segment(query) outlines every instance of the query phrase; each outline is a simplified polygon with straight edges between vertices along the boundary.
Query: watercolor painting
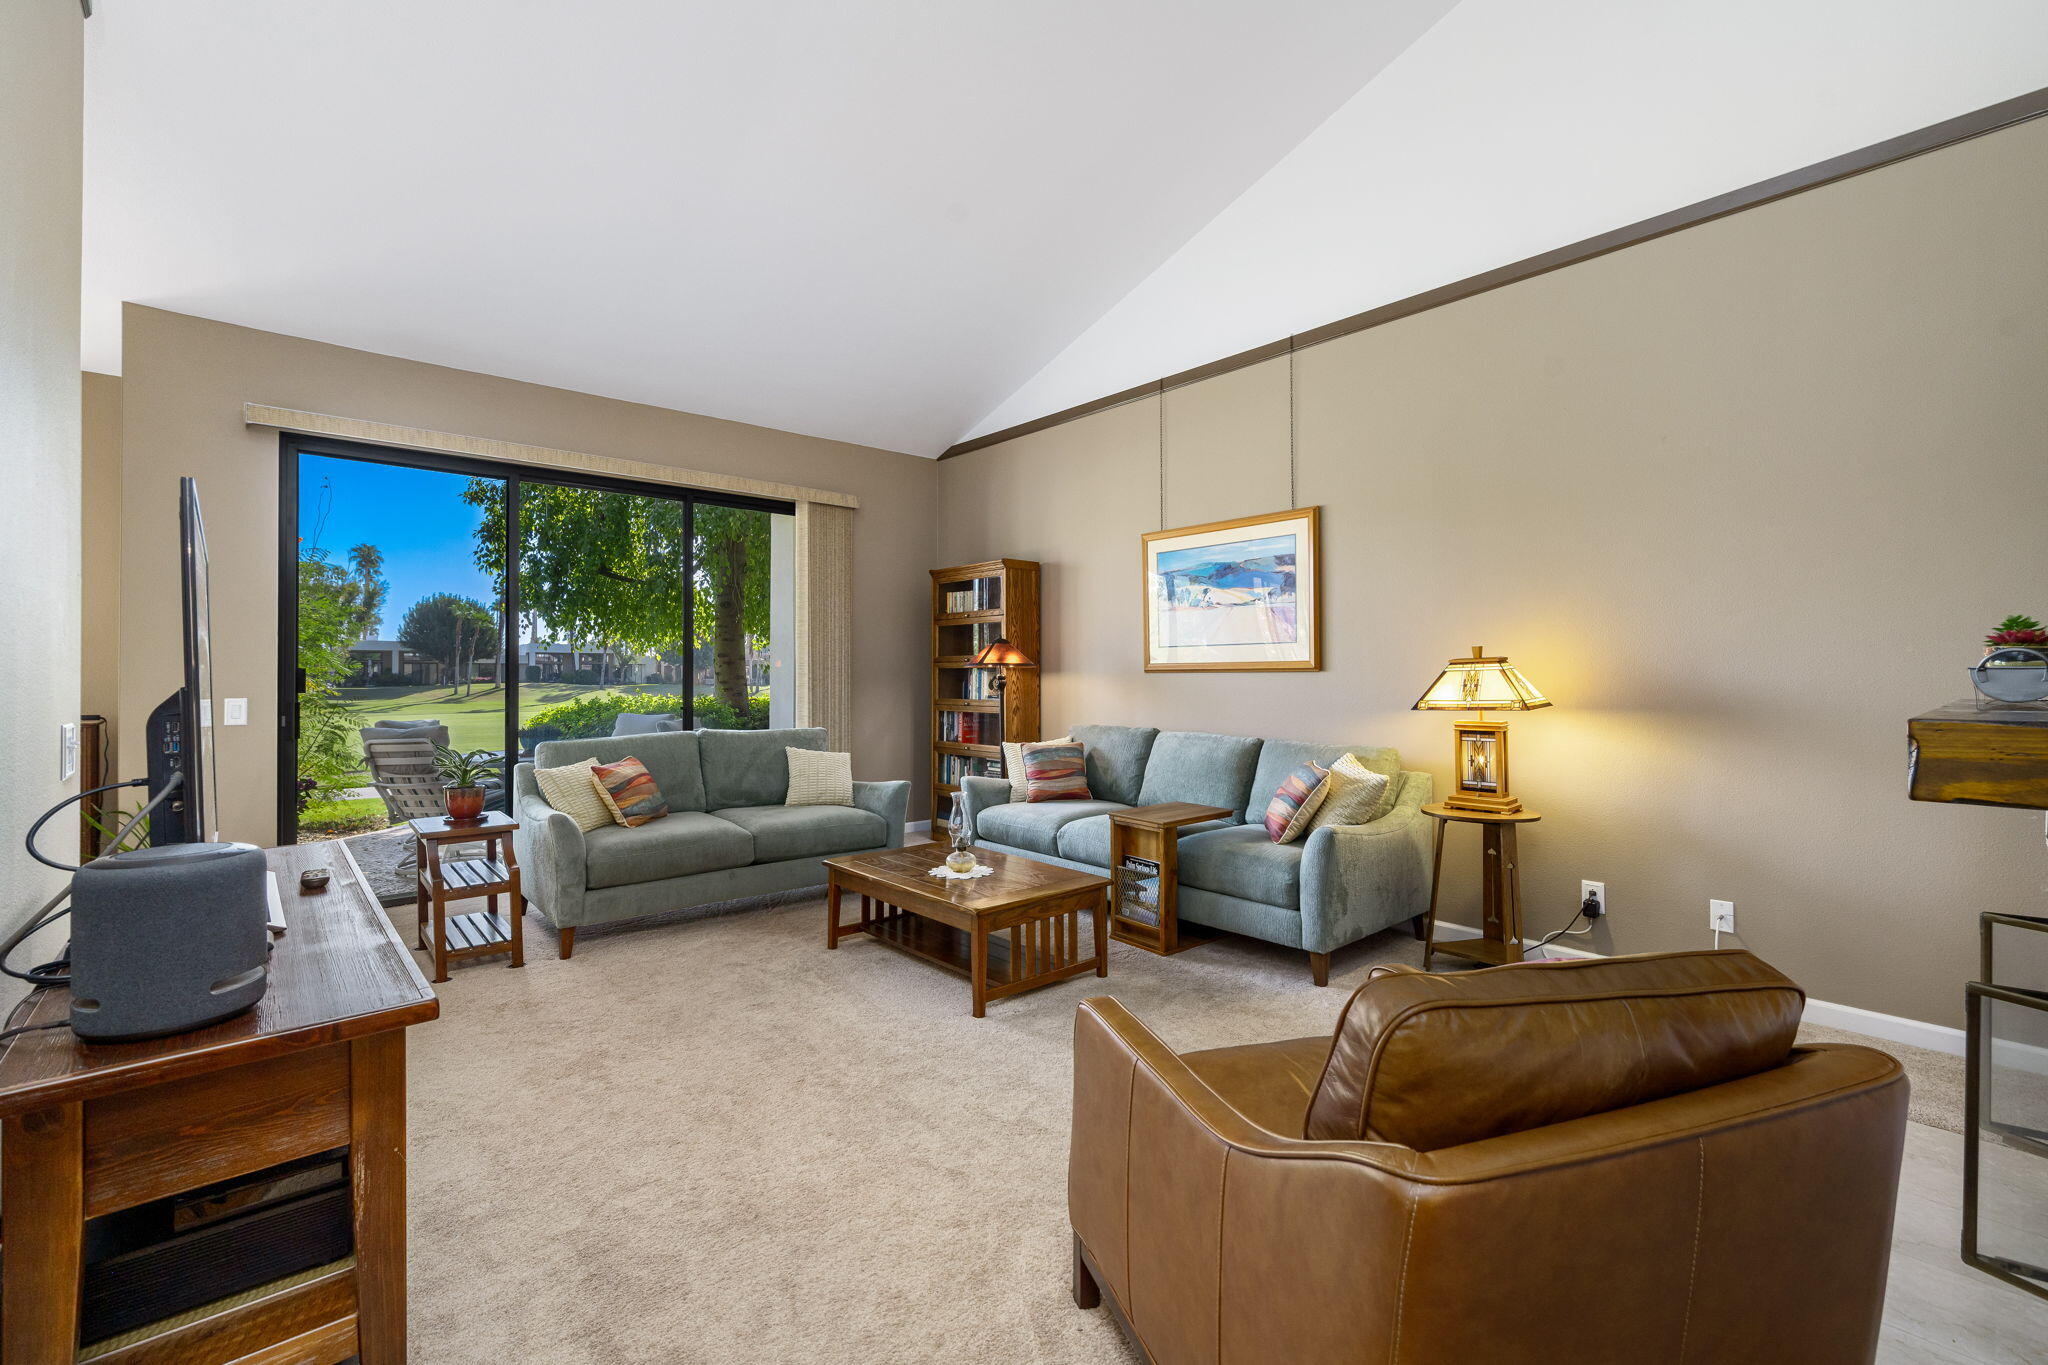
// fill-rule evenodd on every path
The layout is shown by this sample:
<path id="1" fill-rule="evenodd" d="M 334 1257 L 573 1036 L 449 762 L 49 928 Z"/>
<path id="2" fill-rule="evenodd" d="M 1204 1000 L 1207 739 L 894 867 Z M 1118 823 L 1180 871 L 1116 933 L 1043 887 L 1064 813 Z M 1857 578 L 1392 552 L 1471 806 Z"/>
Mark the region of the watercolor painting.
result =
<path id="1" fill-rule="evenodd" d="M 1156 671 L 1192 669 L 1297 669 L 1318 667 L 1315 584 L 1319 508 L 1146 535 L 1146 668 Z"/>

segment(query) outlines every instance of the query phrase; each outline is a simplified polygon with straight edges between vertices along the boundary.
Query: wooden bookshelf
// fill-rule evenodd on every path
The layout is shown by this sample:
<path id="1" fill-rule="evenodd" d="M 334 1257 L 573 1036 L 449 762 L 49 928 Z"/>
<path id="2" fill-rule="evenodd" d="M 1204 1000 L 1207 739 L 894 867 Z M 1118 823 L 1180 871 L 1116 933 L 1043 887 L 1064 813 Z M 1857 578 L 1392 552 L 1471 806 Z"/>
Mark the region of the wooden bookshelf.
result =
<path id="1" fill-rule="evenodd" d="M 1040 565 L 1031 561 L 1001 559 L 931 570 L 931 778 L 933 838 L 942 838 L 963 770 L 990 777 L 1004 774 L 1001 744 L 1040 738 L 1040 683 L 1039 668 L 974 666 L 970 661 L 986 644 L 1001 636 L 1034 661 L 1040 660 Z M 1000 701 L 993 685 L 999 672 L 1009 674 Z"/>

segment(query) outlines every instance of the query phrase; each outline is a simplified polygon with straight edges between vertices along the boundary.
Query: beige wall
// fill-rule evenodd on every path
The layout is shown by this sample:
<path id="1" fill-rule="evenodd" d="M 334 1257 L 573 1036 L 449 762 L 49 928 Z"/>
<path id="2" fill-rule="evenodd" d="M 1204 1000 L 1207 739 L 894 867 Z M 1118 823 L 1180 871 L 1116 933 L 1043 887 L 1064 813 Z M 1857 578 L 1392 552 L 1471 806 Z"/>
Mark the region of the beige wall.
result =
<path id="1" fill-rule="evenodd" d="M 59 727 L 78 715 L 80 419 L 79 341 L 82 90 L 81 14 L 77 6 L 48 0 L 16 0 L 0 6 L 0 487 L 5 487 L 0 550 L 0 627 L 9 645 L 9 674 L 0 711 L 0 933 L 10 933 L 63 883 L 62 875 L 31 862 L 20 841 L 36 815 L 78 788 L 59 776 Z M 76 852 L 75 822 L 59 819 L 45 832 L 46 852 L 61 859 Z M 34 941 L 17 959 L 25 964 L 45 960 L 64 935 L 58 928 Z"/>
<path id="2" fill-rule="evenodd" d="M 941 464 L 939 563 L 1011 555 L 1045 562 L 1045 727 L 1124 722 L 1400 746 L 1407 762 L 1445 778 L 1449 719 L 1406 709 L 1444 660 L 1476 643 L 1512 656 L 1557 705 L 1513 722 L 1516 787 L 1545 818 L 1522 839 L 1528 920 L 1545 932 L 1571 915 L 1581 877 L 1606 881 L 1613 916 L 1579 947 L 1622 952 L 1705 946 L 1708 898 L 1736 900 L 1741 942 L 1795 975 L 1815 998 L 1958 1025 L 1961 982 L 1973 975 L 1977 910 L 2041 910 L 2045 865 L 2039 814 L 1912 803 L 1904 795 L 1904 720 L 1967 691 L 1962 671 L 1987 625 L 2011 611 L 2048 612 L 2048 277 L 2039 252 L 2048 209 L 2048 120 L 2042 120 L 1299 353 L 1299 502 L 1324 507 L 1326 669 L 1318 674 L 1145 675 L 1140 669 L 1138 535 L 1159 525 L 1157 403 L 1134 404 Z M 1287 365 L 1282 359 L 1168 395 L 1167 526 L 1275 510 L 1287 504 Z M 1473 922 L 1476 837 L 1458 829 L 1446 853 L 1448 916 Z"/>
<path id="3" fill-rule="evenodd" d="M 122 391 L 120 378 L 86 371 L 83 375 L 81 583 L 82 587 L 82 667 L 80 707 L 83 713 L 113 718 L 118 710 L 120 566 L 121 562 Z"/>
<path id="4" fill-rule="evenodd" d="M 274 838 L 278 541 L 278 433 L 244 426 L 241 405 L 250 402 L 841 490 L 861 499 L 854 517 L 854 754 L 858 778 L 896 778 L 922 775 L 929 674 L 921 646 L 934 523 L 935 467 L 924 459 L 387 357 L 131 305 L 124 312 L 120 725 L 131 741 L 148 710 L 176 687 L 180 652 L 175 573 L 177 478 L 198 478 L 211 548 L 217 696 L 250 698 L 250 725 L 218 732 L 224 822 L 228 836 L 266 842 Z"/>

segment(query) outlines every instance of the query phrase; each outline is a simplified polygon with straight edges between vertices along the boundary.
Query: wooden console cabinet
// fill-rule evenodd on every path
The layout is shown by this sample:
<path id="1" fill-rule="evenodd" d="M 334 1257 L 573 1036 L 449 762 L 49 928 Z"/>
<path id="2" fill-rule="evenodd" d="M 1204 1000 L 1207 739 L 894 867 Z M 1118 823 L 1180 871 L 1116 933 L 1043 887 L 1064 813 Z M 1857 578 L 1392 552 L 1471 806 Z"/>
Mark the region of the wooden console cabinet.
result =
<path id="1" fill-rule="evenodd" d="M 371 895 L 343 843 L 271 850 L 289 928 L 274 950 L 267 994 L 253 1009 L 219 1024 L 166 1038 L 125 1044 L 84 1044 L 64 1028 L 24 1034 L 0 1044 L 0 1365 L 72 1365 L 77 1362 L 83 1230 L 88 1219 L 335 1148 L 347 1147 L 353 1190 L 354 1256 L 126 1336 L 112 1349 L 91 1351 L 93 1365 L 330 1365 L 358 1355 L 363 1365 L 398 1365 L 406 1359 L 406 1226 L 405 1027 L 438 1016 L 438 1000 Z M 17 1022 L 33 1024 L 67 1017 L 69 992 L 52 988 Z M 320 864 L 334 872 L 324 893 L 298 894 L 298 872 Z"/>

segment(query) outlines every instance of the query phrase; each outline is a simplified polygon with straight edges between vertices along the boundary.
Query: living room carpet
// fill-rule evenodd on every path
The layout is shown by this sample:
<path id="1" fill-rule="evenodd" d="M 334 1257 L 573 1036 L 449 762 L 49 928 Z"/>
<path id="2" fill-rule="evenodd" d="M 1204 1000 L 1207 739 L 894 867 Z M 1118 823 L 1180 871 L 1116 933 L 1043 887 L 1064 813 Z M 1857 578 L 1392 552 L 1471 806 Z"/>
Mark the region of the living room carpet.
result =
<path id="1" fill-rule="evenodd" d="M 1314 989 L 1302 954 L 1234 937 L 1167 960 L 1114 944 L 1110 979 L 1086 978 L 991 1004 L 986 1020 L 971 1019 L 965 982 L 869 941 L 823 948 L 823 900 L 812 896 L 579 934 L 573 961 L 560 962 L 539 919 L 527 919 L 527 966 L 514 972 L 492 958 L 458 966 L 440 990 L 442 1018 L 410 1031 L 411 1303 L 414 1358 L 429 1365 L 787 1362 L 1110 1362 L 1134 1361 L 1106 1313 L 1071 1306 L 1065 1182 L 1072 1012 L 1084 996 L 1113 993 L 1178 1049 L 1324 1033 L 1373 962 L 1419 962 L 1419 945 L 1400 929 L 1338 954 L 1330 988 Z"/>

